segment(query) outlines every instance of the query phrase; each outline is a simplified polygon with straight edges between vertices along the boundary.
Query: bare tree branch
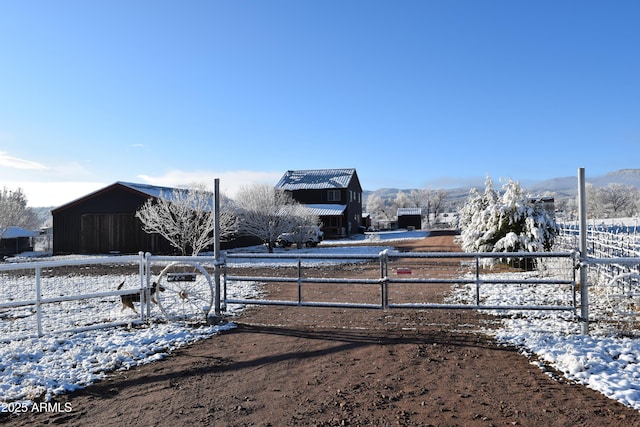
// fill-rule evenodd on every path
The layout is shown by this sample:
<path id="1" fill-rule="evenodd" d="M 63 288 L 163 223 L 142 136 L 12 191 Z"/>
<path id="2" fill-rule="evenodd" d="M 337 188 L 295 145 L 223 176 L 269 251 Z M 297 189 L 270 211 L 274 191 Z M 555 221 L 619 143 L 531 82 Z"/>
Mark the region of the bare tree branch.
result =
<path id="1" fill-rule="evenodd" d="M 299 205 L 287 192 L 277 190 L 266 184 L 257 184 L 253 186 L 241 188 L 236 197 L 236 202 L 240 219 L 240 231 L 245 234 L 254 236 L 259 238 L 267 245 L 269 252 L 273 252 L 274 244 L 280 234 L 292 231 L 296 224 L 296 210 Z"/>
<path id="2" fill-rule="evenodd" d="M 6 229 L 7 227 L 16 226 L 31 230 L 37 229 L 40 225 L 40 221 L 36 212 L 31 208 L 27 207 L 27 199 L 21 188 L 12 191 L 4 187 L 0 193 L 0 230 Z"/>
<path id="3" fill-rule="evenodd" d="M 213 194 L 205 190 L 204 186 L 195 186 L 190 189 L 176 189 L 169 195 L 162 194 L 159 199 L 149 199 L 135 214 L 141 220 L 144 232 L 160 234 L 185 256 L 190 248 L 192 255 L 198 255 L 201 251 L 214 243 L 215 218 L 213 208 Z M 237 218 L 228 199 L 224 198 L 220 211 L 220 239 L 225 240 L 237 231 Z"/>

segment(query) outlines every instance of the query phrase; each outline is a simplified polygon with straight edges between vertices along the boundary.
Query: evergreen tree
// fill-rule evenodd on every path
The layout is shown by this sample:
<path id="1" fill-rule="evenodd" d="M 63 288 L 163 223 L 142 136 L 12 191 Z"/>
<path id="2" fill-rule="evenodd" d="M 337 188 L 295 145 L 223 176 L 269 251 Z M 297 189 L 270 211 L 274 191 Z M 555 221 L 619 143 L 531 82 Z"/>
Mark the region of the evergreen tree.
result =
<path id="1" fill-rule="evenodd" d="M 491 179 L 487 177 L 484 194 L 480 194 L 477 190 L 473 189 L 467 201 L 460 212 L 460 224 L 463 250 L 470 252 L 537 252 L 550 250 L 553 244 L 553 240 L 557 232 L 557 227 L 554 220 L 542 203 L 530 198 L 517 181 L 509 180 L 504 184 L 501 197 L 494 189 Z"/>

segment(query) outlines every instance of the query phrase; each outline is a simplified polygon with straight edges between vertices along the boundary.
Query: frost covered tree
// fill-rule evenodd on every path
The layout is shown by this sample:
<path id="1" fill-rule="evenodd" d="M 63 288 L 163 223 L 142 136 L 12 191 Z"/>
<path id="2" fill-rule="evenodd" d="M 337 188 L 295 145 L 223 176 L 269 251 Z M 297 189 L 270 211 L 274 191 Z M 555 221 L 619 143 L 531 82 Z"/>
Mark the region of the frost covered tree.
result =
<path id="1" fill-rule="evenodd" d="M 36 212 L 31 208 L 27 206 L 27 199 L 21 188 L 13 191 L 8 189 L 7 187 L 3 187 L 2 191 L 0 191 L 0 231 L 8 227 L 13 226 L 21 227 L 28 230 L 36 230 L 40 225 L 40 220 Z"/>
<path id="2" fill-rule="evenodd" d="M 423 209 L 429 225 L 431 224 L 431 218 L 437 219 L 438 215 L 442 213 L 444 205 L 444 201 L 447 196 L 447 192 L 443 190 L 429 190 L 427 189 L 422 191 L 424 191 L 426 195 L 426 203 Z"/>
<path id="3" fill-rule="evenodd" d="M 590 184 L 587 184 L 587 201 L 589 210 L 588 215 L 593 218 L 614 218 L 635 215 L 639 207 L 637 203 L 640 194 L 638 190 L 634 187 L 627 185 L 615 183 L 611 183 L 606 186 L 597 188 Z"/>
<path id="4" fill-rule="evenodd" d="M 300 216 L 295 215 L 299 208 L 299 204 L 286 192 L 277 190 L 267 184 L 256 184 L 252 186 L 241 188 L 236 196 L 236 203 L 240 220 L 239 227 L 240 232 L 261 239 L 271 253 L 278 237 L 283 233 L 292 231 L 299 224 Z"/>
<path id="5" fill-rule="evenodd" d="M 424 189 L 413 189 L 408 193 L 408 198 L 410 202 L 410 207 L 422 208 L 428 204 L 429 191 Z"/>
<path id="6" fill-rule="evenodd" d="M 366 211 L 371 215 L 373 220 L 379 221 L 383 220 L 390 221 L 394 219 L 396 210 L 391 205 L 387 205 L 383 199 L 379 196 L 375 194 L 371 194 L 367 199 L 366 207 Z"/>
<path id="7" fill-rule="evenodd" d="M 162 194 L 156 199 L 148 199 L 145 203 L 136 213 L 142 224 L 143 230 L 148 233 L 156 233 L 162 236 L 183 255 L 187 255 L 189 249 L 193 256 L 197 255 L 204 249 L 214 244 L 215 215 L 213 207 L 213 193 L 206 190 L 204 186 L 194 186 L 188 189 L 176 189 L 169 195 Z M 236 233 L 238 220 L 230 200 L 225 197 L 220 197 L 220 240 L 225 240 Z"/>
<path id="8" fill-rule="evenodd" d="M 429 226 L 432 218 L 436 218 L 443 212 L 444 202 L 447 196 L 447 192 L 441 189 L 435 190 L 426 188 L 424 189 L 415 189 L 410 191 L 408 196 L 409 204 L 405 207 L 413 207 L 420 208 L 425 219 Z"/>
<path id="9" fill-rule="evenodd" d="M 557 230 L 555 222 L 542 203 L 534 200 L 523 190 L 518 182 L 509 179 L 502 187 L 502 195 L 498 194 L 493 188 L 492 180 L 488 176 L 485 185 L 485 190 L 482 194 L 473 188 L 466 203 L 460 211 L 460 224 L 463 250 L 470 252 L 536 252 L 547 251 L 551 249 Z"/>
<path id="10" fill-rule="evenodd" d="M 408 195 L 403 191 L 398 191 L 394 200 L 393 205 L 394 208 L 397 212 L 397 209 L 412 207 L 412 203 Z"/>

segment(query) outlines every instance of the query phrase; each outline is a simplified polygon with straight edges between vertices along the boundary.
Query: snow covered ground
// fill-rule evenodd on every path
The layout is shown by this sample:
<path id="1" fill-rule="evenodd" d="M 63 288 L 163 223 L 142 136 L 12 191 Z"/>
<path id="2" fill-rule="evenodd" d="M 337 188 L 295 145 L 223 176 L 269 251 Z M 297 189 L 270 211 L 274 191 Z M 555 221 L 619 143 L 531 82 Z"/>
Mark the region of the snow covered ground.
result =
<path id="1" fill-rule="evenodd" d="M 125 370 L 137 365 L 149 363 L 164 358 L 177 348 L 214 335 L 225 329 L 234 327 L 233 323 L 216 326 L 194 326 L 183 323 L 165 323 L 159 314 L 151 323 L 144 325 L 93 330 L 76 333 L 64 333 L 12 341 L 0 345 L 0 412 L 22 407 L 40 399 L 49 400 L 52 396 L 86 386 L 106 376 L 111 371 L 119 369 Z M 48 322 L 66 324 L 81 316 L 77 312 L 88 310 L 86 301 L 71 301 L 62 309 L 58 309 L 56 304 L 47 305 Z M 119 302 L 100 301 L 93 303 L 103 307 L 105 321 L 135 320 L 139 317 L 130 310 L 121 311 Z M 228 293 L 235 298 L 249 298 L 260 293 L 254 283 L 240 282 L 229 285 Z M 113 289 L 113 285 L 120 276 L 91 276 L 91 282 L 98 289 Z M 17 316 L 17 320 L 0 317 L 0 336 L 4 328 L 16 328 L 15 323 L 34 316 L 32 312 L 30 316 Z M 13 278 L 10 282 L 2 279 L 2 286 L 21 286 L 20 279 Z M 84 275 L 80 281 L 69 280 L 68 287 L 72 288 L 88 279 Z M 229 306 L 227 313 L 232 316 L 242 309 L 238 306 Z M 26 282 L 31 282 L 33 278 L 21 278 Z"/>
<path id="2" fill-rule="evenodd" d="M 584 385 L 600 392 L 607 396 L 640 411 L 640 339 L 614 336 L 609 329 L 597 324 L 590 325 L 590 335 L 582 335 L 580 324 L 573 320 L 573 313 L 565 312 L 533 311 L 503 311 L 492 313 L 502 318 L 498 329 L 484 331 L 505 345 L 516 346 L 524 354 L 531 357 L 532 363 L 549 373 L 548 366 L 560 372 L 568 379 Z M 525 301 L 535 301 L 550 305 L 566 305 L 572 295 L 568 292 L 558 292 L 556 285 L 539 285 L 534 288 L 511 285 L 506 291 L 504 285 L 483 284 L 482 290 L 485 305 L 500 304 L 521 304 Z M 473 289 L 461 285 L 449 296 L 449 302 L 468 302 L 469 295 L 473 295 Z M 511 279 L 525 273 L 489 275 L 485 278 Z"/>
<path id="3" fill-rule="evenodd" d="M 0 409 L 7 410 L 11 408 L 9 404 L 28 404 L 40 398 L 48 399 L 55 395 L 86 386 L 106 376 L 110 371 L 129 368 L 163 358 L 177 348 L 214 335 L 222 329 L 234 327 L 232 323 L 226 325 L 197 327 L 159 322 L 132 328 L 124 327 L 16 341 L 0 345 Z M 580 325 L 573 320 L 570 313 L 522 311 L 495 313 L 501 317 L 501 328 L 489 332 L 502 344 L 518 346 L 523 354 L 532 356 L 532 362 L 547 372 L 549 366 L 560 372 L 567 378 L 592 388 L 635 409 L 640 410 L 640 339 L 614 336 L 597 325 L 591 326 L 591 334 L 587 336 L 580 333 Z M 566 304 L 570 294 L 566 292 L 559 293 L 552 285 L 536 286 L 535 290 L 512 285 L 513 289 L 485 284 L 481 291 L 486 304 L 514 304 L 533 297 L 538 304 Z M 357 243 L 379 240 L 382 246 L 398 239 L 424 237 L 424 232 L 412 233 L 381 233 L 375 238 L 363 237 L 359 240 L 344 241 L 344 248 L 331 248 L 335 253 L 340 249 L 352 254 L 361 251 L 372 251 Z M 238 297 L 249 297 L 260 290 L 250 284 L 244 283 L 231 290 Z M 474 293 L 462 285 L 451 293 L 450 302 L 463 302 Z M 320 251 L 329 249 L 321 246 L 305 251 Z M 113 286 L 114 278 L 107 276 L 108 285 Z"/>

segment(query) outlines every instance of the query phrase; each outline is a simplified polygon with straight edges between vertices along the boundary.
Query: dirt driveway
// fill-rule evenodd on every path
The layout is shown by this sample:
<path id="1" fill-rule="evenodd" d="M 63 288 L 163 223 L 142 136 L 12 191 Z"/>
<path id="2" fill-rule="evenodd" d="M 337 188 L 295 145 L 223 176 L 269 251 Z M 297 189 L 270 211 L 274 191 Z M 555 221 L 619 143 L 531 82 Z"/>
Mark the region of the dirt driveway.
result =
<path id="1" fill-rule="evenodd" d="M 514 349 L 497 345 L 474 329 L 483 318 L 471 312 L 448 313 L 441 310 L 399 310 L 395 311 L 283 307 L 269 306 L 249 309 L 236 320 L 237 328 L 178 351 L 167 359 L 128 371 L 115 373 L 109 379 L 77 392 L 59 397 L 58 402 L 71 404 L 72 412 L 55 414 L 30 414 L 16 418 L 0 419 L 9 425 L 24 426 L 51 424 L 133 426 L 283 426 L 288 425 L 321 426 L 388 426 L 640 426 L 640 413 L 587 388 L 556 379 L 534 366 Z M 452 236 L 433 236 L 420 241 L 401 245 L 403 250 L 455 250 Z M 276 285 L 268 289 L 276 297 L 284 291 Z"/>

